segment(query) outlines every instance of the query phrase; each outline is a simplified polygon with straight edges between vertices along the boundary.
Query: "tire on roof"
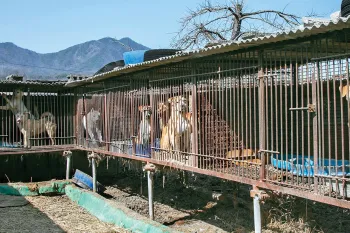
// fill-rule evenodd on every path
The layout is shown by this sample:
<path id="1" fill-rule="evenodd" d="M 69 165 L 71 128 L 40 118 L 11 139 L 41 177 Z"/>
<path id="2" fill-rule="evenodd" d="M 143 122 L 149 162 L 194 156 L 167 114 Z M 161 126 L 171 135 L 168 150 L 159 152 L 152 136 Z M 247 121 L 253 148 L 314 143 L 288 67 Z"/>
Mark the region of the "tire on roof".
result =
<path id="1" fill-rule="evenodd" d="M 111 62 L 106 65 L 97 71 L 94 75 L 96 75 L 110 71 L 111 71 L 115 68 L 119 67 L 123 67 L 125 65 L 124 60 L 119 60 L 117 61 Z"/>
<path id="2" fill-rule="evenodd" d="M 350 0 L 343 0 L 341 6 L 341 17 L 346 17 L 350 15 Z"/>
<path id="3" fill-rule="evenodd" d="M 153 49 L 146 51 L 144 55 L 144 61 L 148 61 L 157 59 L 163 57 L 174 55 L 175 53 L 179 51 L 180 50 L 174 49 Z"/>

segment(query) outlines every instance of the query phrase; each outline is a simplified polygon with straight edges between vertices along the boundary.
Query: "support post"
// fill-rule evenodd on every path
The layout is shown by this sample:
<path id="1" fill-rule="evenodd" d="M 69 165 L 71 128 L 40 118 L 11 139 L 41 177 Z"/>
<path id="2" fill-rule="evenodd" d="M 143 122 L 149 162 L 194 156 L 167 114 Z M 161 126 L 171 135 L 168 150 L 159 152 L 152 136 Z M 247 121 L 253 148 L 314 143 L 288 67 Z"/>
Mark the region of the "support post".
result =
<path id="1" fill-rule="evenodd" d="M 93 192 L 97 192 L 97 180 L 96 163 L 95 158 L 92 158 L 91 160 L 92 168 L 93 184 Z"/>
<path id="2" fill-rule="evenodd" d="M 258 53 L 259 58 L 258 62 L 259 68 L 258 74 L 259 84 L 258 96 L 259 100 L 259 106 L 258 104 L 259 112 L 259 149 L 260 151 L 265 149 L 266 139 L 266 133 L 265 129 L 266 125 L 265 112 L 266 111 L 265 106 L 265 76 L 263 66 L 263 61 L 264 57 L 263 51 L 259 51 L 259 55 Z M 265 159 L 266 155 L 263 151 L 262 153 L 260 153 L 261 162 L 260 175 L 260 180 L 263 181 L 265 180 Z"/>
<path id="3" fill-rule="evenodd" d="M 149 208 L 149 218 L 152 220 L 154 220 L 154 211 L 153 194 L 153 189 L 154 173 L 156 168 L 155 165 L 148 163 L 144 168 L 144 169 L 142 170 L 147 171 L 148 186 L 148 190 Z"/>
<path id="4" fill-rule="evenodd" d="M 262 232 L 262 228 L 261 221 L 262 223 L 261 215 L 260 202 L 263 201 L 269 197 L 264 191 L 258 189 L 257 187 L 253 186 L 253 188 L 250 192 L 250 195 L 253 199 L 254 220 L 254 223 L 255 233 L 260 233 Z"/>
<path id="5" fill-rule="evenodd" d="M 261 218 L 260 201 L 260 197 L 258 196 L 254 196 L 253 199 L 254 216 L 254 223 L 255 233 L 261 233 L 262 228 L 261 225 Z"/>
<path id="6" fill-rule="evenodd" d="M 72 153 L 71 151 L 64 151 L 63 154 L 64 157 L 66 157 L 66 180 L 69 180 L 70 178 L 71 163 L 71 159 Z"/>

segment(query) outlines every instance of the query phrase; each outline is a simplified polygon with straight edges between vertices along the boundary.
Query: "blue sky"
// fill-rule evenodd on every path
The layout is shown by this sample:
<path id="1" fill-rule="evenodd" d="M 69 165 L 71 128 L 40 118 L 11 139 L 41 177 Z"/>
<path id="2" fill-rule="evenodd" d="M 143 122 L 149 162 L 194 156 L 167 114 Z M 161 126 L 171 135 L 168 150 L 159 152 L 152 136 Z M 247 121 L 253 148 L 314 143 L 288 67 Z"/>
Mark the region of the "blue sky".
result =
<path id="1" fill-rule="evenodd" d="M 179 19 L 185 15 L 188 8 L 193 9 L 204 0 L 88 0 L 61 0 L 57 1 L 45 0 L 0 0 L 0 42 L 12 42 L 22 47 L 42 53 L 55 52 L 76 44 L 105 37 L 111 37 L 119 39 L 123 37 L 130 37 L 136 41 L 152 48 L 168 48 L 175 33 L 179 28 Z M 281 10 L 287 5 L 290 12 L 303 16 L 312 11 L 325 16 L 340 9 L 341 0 L 245 0 L 249 10 L 264 9 L 272 9 Z M 212 2 L 226 2 L 226 0 L 216 0 Z"/>

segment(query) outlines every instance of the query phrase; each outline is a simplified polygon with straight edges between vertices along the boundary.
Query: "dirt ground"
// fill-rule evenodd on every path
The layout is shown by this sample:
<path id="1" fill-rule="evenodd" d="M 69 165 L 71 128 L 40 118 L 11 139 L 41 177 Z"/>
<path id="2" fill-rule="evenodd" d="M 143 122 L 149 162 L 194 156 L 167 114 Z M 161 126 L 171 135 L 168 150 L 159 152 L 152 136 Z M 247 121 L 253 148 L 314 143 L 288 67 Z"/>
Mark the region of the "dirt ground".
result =
<path id="1" fill-rule="evenodd" d="M 99 220 L 77 205 L 69 200 L 66 196 L 37 196 L 33 197 L 25 197 L 29 202 L 28 204 L 20 207 L 10 207 L 0 208 L 0 233 L 7 233 L 41 232 L 45 233 L 47 232 L 58 233 L 64 232 L 73 233 L 83 233 L 87 232 L 92 233 L 126 233 L 127 231 L 121 228 L 118 228 L 113 225 L 104 223 Z"/>
<path id="2" fill-rule="evenodd" d="M 155 205 L 155 220 L 170 227 L 185 232 L 254 232 L 253 209 L 253 204 L 249 194 L 250 186 L 239 184 L 205 176 L 190 174 L 184 176 L 182 172 L 165 172 L 167 173 L 156 173 L 154 193 Z M 349 232 L 350 226 L 350 210 L 343 209 L 290 196 L 273 196 L 262 205 L 263 231 L 267 233 L 275 232 Z M 116 177 L 100 178 L 100 182 L 107 186 L 105 197 L 124 203 L 127 207 L 143 215 L 148 217 L 147 186 L 147 181 L 143 172 L 124 171 L 126 173 L 116 175 Z M 223 200 L 214 200 L 212 196 L 213 190 L 218 193 L 222 193 Z M 163 189 L 163 174 L 166 178 Z"/>

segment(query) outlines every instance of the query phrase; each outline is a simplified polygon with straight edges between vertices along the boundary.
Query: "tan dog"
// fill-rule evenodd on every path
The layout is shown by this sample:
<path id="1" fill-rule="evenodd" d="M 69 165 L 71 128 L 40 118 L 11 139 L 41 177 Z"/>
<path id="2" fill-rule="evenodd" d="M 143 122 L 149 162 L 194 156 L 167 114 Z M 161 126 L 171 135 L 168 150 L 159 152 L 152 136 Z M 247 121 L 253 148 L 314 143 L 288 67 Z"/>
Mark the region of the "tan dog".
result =
<path id="1" fill-rule="evenodd" d="M 350 95 L 349 85 L 342 86 L 342 84 L 339 88 L 341 95 L 342 99 L 344 97 L 346 97 L 346 99 L 348 102 L 350 97 L 349 93 Z M 350 109 L 348 109 L 348 127 L 350 127 Z"/>
<path id="2" fill-rule="evenodd" d="M 160 146 L 161 149 L 168 150 L 170 149 L 170 144 L 168 130 L 168 126 L 164 124 L 168 121 L 167 117 L 169 114 L 169 109 L 170 111 L 169 105 L 166 104 L 162 102 L 158 104 L 158 106 L 157 113 L 159 121 L 159 125 L 161 129 L 161 133 Z"/>
<path id="3" fill-rule="evenodd" d="M 165 102 L 162 102 L 158 103 L 157 113 L 159 121 L 159 125 L 162 130 L 168 120 L 170 113 L 170 109 L 169 104 L 163 103 Z"/>
<path id="4" fill-rule="evenodd" d="M 186 98 L 181 96 L 174 96 L 176 97 L 169 98 L 168 101 L 170 103 L 170 107 L 171 111 L 169 120 L 168 121 L 167 128 L 169 139 L 171 149 L 181 151 L 190 152 L 191 138 L 191 130 L 192 132 L 191 122 L 188 118 L 192 114 L 188 114 L 187 110 L 188 106 Z"/>
<path id="5" fill-rule="evenodd" d="M 36 136 L 38 136 L 46 131 L 48 135 L 51 140 L 51 144 L 55 146 L 55 139 L 57 126 L 55 122 L 55 118 L 52 113 L 48 112 L 44 112 L 39 120 L 31 119 L 28 118 L 28 114 L 17 113 L 16 116 L 16 123 L 20 130 L 23 135 L 23 143 L 25 148 L 29 148 L 30 146 L 30 138 Z"/>
<path id="6" fill-rule="evenodd" d="M 7 98 L 7 97 L 4 93 L 2 96 L 6 101 L 6 105 L 4 106 L 0 106 L 0 110 L 11 110 L 14 115 L 16 116 L 16 114 L 30 114 L 30 118 L 33 119 L 34 119 L 34 117 L 27 108 L 24 103 L 22 99 L 24 94 L 23 93 L 21 90 L 16 90 L 15 89 L 14 94 L 11 100 Z"/>
<path id="7" fill-rule="evenodd" d="M 339 88 L 339 89 L 341 93 L 341 97 L 349 96 L 350 92 L 349 94 L 349 86 L 348 85 L 342 86 L 342 84 Z"/>

